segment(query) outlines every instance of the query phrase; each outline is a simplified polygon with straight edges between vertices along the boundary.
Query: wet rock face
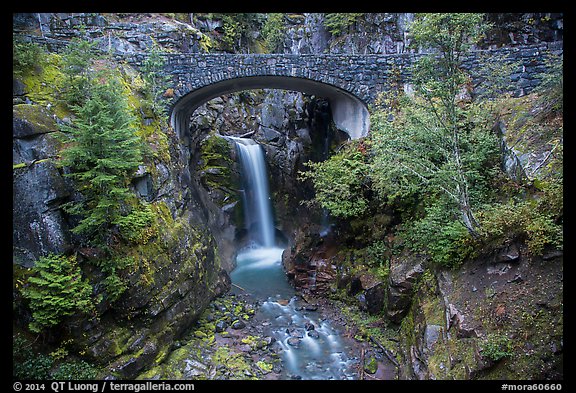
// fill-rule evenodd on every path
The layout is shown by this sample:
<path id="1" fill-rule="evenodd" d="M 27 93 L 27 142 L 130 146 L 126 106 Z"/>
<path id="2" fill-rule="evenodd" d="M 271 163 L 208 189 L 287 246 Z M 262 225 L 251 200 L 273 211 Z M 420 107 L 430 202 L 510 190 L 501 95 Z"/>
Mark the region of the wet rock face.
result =
<path id="1" fill-rule="evenodd" d="M 333 37 L 325 26 L 326 14 L 314 13 L 304 13 L 301 18 L 293 18 L 287 27 L 287 36 L 284 44 L 285 50 L 289 53 L 355 53 L 370 54 L 393 53 L 401 53 L 407 50 L 407 46 L 410 42 L 407 33 L 407 25 L 413 18 L 413 14 L 407 13 L 366 13 L 354 24 L 354 28 L 339 37 Z"/>
<path id="2" fill-rule="evenodd" d="M 72 195 L 73 189 L 60 170 L 56 167 L 54 159 L 61 145 L 53 135 L 59 130 L 53 118 L 38 105 L 19 104 L 14 106 L 13 115 L 13 241 L 14 262 L 30 268 L 36 259 L 49 253 L 62 253 L 70 248 L 69 227 L 59 206 Z"/>
<path id="3" fill-rule="evenodd" d="M 139 267 L 127 275 L 128 289 L 116 302 L 103 309 L 101 321 L 72 320 L 69 324 L 74 343 L 79 349 L 88 348 L 85 356 L 91 361 L 105 366 L 111 376 L 132 379 L 159 356 L 194 323 L 213 298 L 227 292 L 230 288 L 230 278 L 221 266 L 216 242 L 205 228 L 199 228 L 198 218 L 189 210 L 171 221 L 167 216 L 163 233 L 154 241 L 141 246 L 134 254 Z M 90 258 L 89 253 L 85 252 L 83 258 Z"/>
<path id="4" fill-rule="evenodd" d="M 559 13 L 489 13 L 486 18 L 493 25 L 488 34 L 483 45 L 495 47 L 503 45 L 519 45 L 532 43 L 557 41 L 563 39 L 563 15 Z"/>
<path id="5" fill-rule="evenodd" d="M 106 15 L 94 13 L 14 13 L 13 18 L 15 30 L 40 30 L 43 38 L 48 39 L 52 49 L 62 46 L 65 40 L 80 36 L 79 26 L 83 26 L 99 48 L 105 51 L 110 51 L 116 55 L 128 55 L 148 50 L 156 43 L 167 49 L 190 53 L 205 52 L 201 42 L 204 36 L 199 29 L 188 24 L 164 17 L 160 14 L 130 14 Z M 122 15 L 122 19 L 118 20 L 118 15 Z"/>

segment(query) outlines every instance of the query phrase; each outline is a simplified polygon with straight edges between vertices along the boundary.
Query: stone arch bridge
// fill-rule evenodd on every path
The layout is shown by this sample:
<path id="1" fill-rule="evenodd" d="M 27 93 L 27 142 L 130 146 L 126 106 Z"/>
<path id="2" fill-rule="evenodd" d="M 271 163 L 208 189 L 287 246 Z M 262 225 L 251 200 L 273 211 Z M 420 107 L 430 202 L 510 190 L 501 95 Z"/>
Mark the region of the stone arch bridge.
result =
<path id="1" fill-rule="evenodd" d="M 165 71 L 172 79 L 174 95 L 170 109 L 170 117 L 173 128 L 182 135 L 182 131 L 188 128 L 190 116 L 196 108 L 211 99 L 229 93 L 243 90 L 267 88 L 298 91 L 327 98 L 330 103 L 333 119 L 337 127 L 354 139 L 366 136 L 370 128 L 368 107 L 381 92 L 389 88 L 391 82 L 405 83 L 410 73 L 410 66 L 421 54 L 400 54 L 361 55 L 339 54 L 221 54 L 173 53 L 166 54 Z M 472 51 L 468 53 L 462 65 L 474 73 L 474 86 L 482 86 L 482 66 L 489 62 L 518 62 L 518 68 L 510 77 L 510 90 L 517 95 L 526 94 L 540 83 L 541 73 L 547 70 L 546 60 L 552 54 L 557 55 L 562 53 L 562 42 L 519 47 Z M 146 55 L 138 54 L 128 61 L 140 66 Z"/>

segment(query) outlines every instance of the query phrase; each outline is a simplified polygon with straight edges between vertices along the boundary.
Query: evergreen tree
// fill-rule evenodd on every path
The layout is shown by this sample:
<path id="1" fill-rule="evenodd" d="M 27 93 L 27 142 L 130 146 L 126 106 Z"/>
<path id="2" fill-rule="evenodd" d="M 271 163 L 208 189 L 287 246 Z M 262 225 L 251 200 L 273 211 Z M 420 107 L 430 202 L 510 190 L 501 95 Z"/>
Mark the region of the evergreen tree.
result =
<path id="1" fill-rule="evenodd" d="M 62 56 L 63 62 L 62 70 L 66 77 L 67 82 L 63 92 L 63 96 L 66 102 L 70 105 L 82 105 L 85 101 L 90 88 L 91 74 L 91 67 L 93 59 L 92 52 L 95 44 L 78 38 L 73 38 L 64 51 Z"/>
<path id="2" fill-rule="evenodd" d="M 135 134 L 134 118 L 129 109 L 120 84 L 116 79 L 110 79 L 104 82 L 95 82 L 90 95 L 84 105 L 72 107 L 77 117 L 72 126 L 64 125 L 61 130 L 70 134 L 72 141 L 63 154 L 64 164 L 70 167 L 71 171 L 68 175 L 76 181 L 83 198 L 79 201 L 71 202 L 65 206 L 68 212 L 82 217 L 79 223 L 72 231 L 77 234 L 83 234 L 102 242 L 107 229 L 129 212 L 125 202 L 130 196 L 129 184 L 131 176 L 142 162 L 141 141 Z"/>
<path id="3" fill-rule="evenodd" d="M 85 312 L 93 308 L 91 299 L 92 289 L 89 283 L 83 280 L 75 258 L 59 255 L 50 255 L 37 260 L 33 270 L 35 274 L 28 279 L 29 284 L 23 291 L 23 295 L 30 300 L 30 306 L 34 320 L 30 324 L 30 330 L 34 332 L 40 332 L 43 328 L 55 326 L 66 316 L 79 312 Z"/>
<path id="4" fill-rule="evenodd" d="M 167 103 L 162 100 L 162 95 L 169 86 L 169 77 L 162 72 L 166 62 L 164 57 L 162 57 L 162 52 L 155 44 L 150 51 L 149 54 L 143 62 L 142 73 L 143 79 L 145 83 L 144 87 L 145 89 L 145 106 L 162 119 L 165 120 L 167 116 Z"/>

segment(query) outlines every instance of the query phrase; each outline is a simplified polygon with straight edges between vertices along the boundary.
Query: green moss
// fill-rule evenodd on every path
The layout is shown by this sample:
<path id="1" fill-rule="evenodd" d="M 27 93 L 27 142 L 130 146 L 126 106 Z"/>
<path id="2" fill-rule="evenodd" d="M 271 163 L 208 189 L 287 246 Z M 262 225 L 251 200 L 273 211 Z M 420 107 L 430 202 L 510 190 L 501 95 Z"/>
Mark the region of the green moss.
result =
<path id="1" fill-rule="evenodd" d="M 155 366 L 136 377 L 136 380 L 151 380 L 159 378 L 162 378 L 163 372 L 163 367 L 161 366 Z"/>
<path id="2" fill-rule="evenodd" d="M 263 371 L 261 372 L 267 373 L 271 372 L 273 368 L 273 364 L 260 360 L 256 364 L 259 369 Z"/>
<path id="3" fill-rule="evenodd" d="M 474 370 L 478 369 L 477 359 L 475 355 L 477 338 L 457 338 L 456 335 L 451 335 L 448 340 L 435 346 L 433 351 L 430 355 L 427 362 L 430 373 L 437 379 L 442 379 L 447 380 L 454 379 L 459 380 L 468 379 L 470 370 Z"/>
<path id="4" fill-rule="evenodd" d="M 213 132 L 205 139 L 200 143 L 200 152 L 201 164 L 198 168 L 198 172 L 202 183 L 204 187 L 210 190 L 219 190 L 224 195 L 215 202 L 222 206 L 237 200 L 238 196 L 236 191 L 237 187 L 237 180 L 232 177 L 232 168 L 235 164 L 231 157 L 231 145 L 224 139 L 218 136 Z"/>
<path id="5" fill-rule="evenodd" d="M 427 269 L 422 275 L 417 285 L 419 293 L 418 292 L 419 305 L 423 313 L 426 324 L 431 325 L 438 325 L 445 328 L 445 310 L 443 301 L 438 294 L 438 288 L 435 276 L 432 271 Z"/>
<path id="6" fill-rule="evenodd" d="M 248 345 L 252 348 L 252 350 L 256 349 L 260 344 L 261 340 L 258 336 L 249 335 L 241 339 L 241 342 Z"/>
<path id="7" fill-rule="evenodd" d="M 171 345 L 163 345 L 158 352 L 155 359 L 154 360 L 154 364 L 158 365 L 164 361 L 170 353 Z"/>
<path id="8" fill-rule="evenodd" d="M 129 345 L 131 342 L 131 338 L 133 338 L 133 331 L 127 328 L 117 327 L 112 334 L 107 335 L 107 337 L 111 342 L 110 350 L 114 355 L 119 356 L 127 352 Z"/>
<path id="9" fill-rule="evenodd" d="M 364 366 L 364 370 L 370 374 L 375 374 L 378 368 L 378 364 L 376 358 L 372 356 L 371 356 L 367 359 L 365 359 Z"/>
<path id="10" fill-rule="evenodd" d="M 42 57 L 41 61 L 38 67 L 32 72 L 27 73 L 22 80 L 27 87 L 27 96 L 34 102 L 46 106 L 49 104 L 56 115 L 60 118 L 69 117 L 71 113 L 65 102 L 62 101 L 60 97 L 62 85 L 64 85 L 65 77 L 60 68 L 62 59 L 60 55 L 54 53 L 50 53 Z"/>
<path id="11" fill-rule="evenodd" d="M 402 320 L 400 327 L 400 332 L 404 340 L 406 348 L 412 346 L 416 344 L 416 340 L 414 318 L 414 309 L 417 302 L 413 302 L 412 306 L 407 314 Z"/>
<path id="12" fill-rule="evenodd" d="M 218 136 L 213 132 L 207 138 L 202 141 L 200 146 L 201 150 L 200 152 L 201 158 L 204 162 L 206 166 L 210 166 L 221 162 L 229 164 L 233 162 L 230 156 L 230 152 L 231 148 L 230 144 L 224 139 Z"/>
<path id="13" fill-rule="evenodd" d="M 46 113 L 44 108 L 42 106 L 33 104 L 18 104 L 13 106 L 13 117 L 25 120 L 32 125 L 37 133 L 46 133 L 58 131 L 58 127 L 54 119 Z"/>
<path id="14" fill-rule="evenodd" d="M 251 379 L 259 379 L 251 373 L 250 361 L 241 354 L 237 353 L 231 353 L 229 348 L 226 346 L 221 346 L 213 353 L 211 359 L 217 370 L 217 376 L 224 377 L 228 379 L 238 380 Z"/>

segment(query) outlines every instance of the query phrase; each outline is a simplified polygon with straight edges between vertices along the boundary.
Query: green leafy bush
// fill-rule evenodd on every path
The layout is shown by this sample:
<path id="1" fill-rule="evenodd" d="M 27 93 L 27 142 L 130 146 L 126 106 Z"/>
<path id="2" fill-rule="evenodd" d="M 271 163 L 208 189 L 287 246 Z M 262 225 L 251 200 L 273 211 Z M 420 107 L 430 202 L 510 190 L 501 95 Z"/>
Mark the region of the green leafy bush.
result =
<path id="1" fill-rule="evenodd" d="M 52 379 L 59 380 L 81 380 L 96 379 L 98 372 L 97 368 L 83 360 L 67 360 L 57 363 L 58 357 L 41 353 L 35 353 L 32 349 L 32 344 L 18 334 L 13 340 L 13 378 L 20 380 L 48 380 Z"/>
<path id="2" fill-rule="evenodd" d="M 33 353 L 28 342 L 20 336 L 16 336 L 13 340 L 13 378 L 21 380 L 45 380 L 50 378 L 50 371 L 55 361 L 49 356 L 44 354 Z"/>
<path id="3" fill-rule="evenodd" d="M 474 253 L 474 241 L 471 235 L 465 226 L 458 220 L 454 219 L 455 211 L 444 204 L 438 202 L 427 208 L 424 217 L 407 222 L 401 236 L 405 238 L 409 248 L 416 252 L 425 251 L 429 255 L 432 262 L 444 267 L 453 268 L 460 266 L 463 261 Z"/>
<path id="4" fill-rule="evenodd" d="M 105 278 L 101 281 L 105 289 L 108 302 L 115 302 L 128 288 L 128 286 L 124 279 L 118 273 L 135 265 L 137 260 L 132 256 L 111 255 L 113 256 L 101 259 L 97 261 L 97 265 L 105 275 Z"/>
<path id="5" fill-rule="evenodd" d="M 56 326 L 65 317 L 77 313 L 88 313 L 93 307 L 91 298 L 92 288 L 88 282 L 83 280 L 81 272 L 74 256 L 52 255 L 40 258 L 33 269 L 34 274 L 28 280 L 28 286 L 23 289 L 23 296 L 29 300 L 33 319 L 29 326 L 30 330 L 34 332 L 40 332 L 44 328 Z"/>
<path id="6" fill-rule="evenodd" d="M 215 13 L 213 16 L 222 20 L 223 24 L 222 26 L 224 33 L 222 37 L 222 42 L 225 50 L 232 52 L 239 50 L 245 45 L 251 44 L 252 38 L 251 31 L 259 30 L 263 22 L 264 15 L 257 13 Z"/>
<path id="7" fill-rule="evenodd" d="M 112 302 L 116 301 L 126 290 L 128 288 L 126 283 L 114 271 L 108 274 L 102 282 L 105 288 L 109 301 Z"/>
<path id="8" fill-rule="evenodd" d="M 284 25 L 284 14 L 280 13 L 269 13 L 262 29 L 262 34 L 267 50 L 272 53 L 282 50 L 282 46 L 285 36 L 286 29 Z"/>
<path id="9" fill-rule="evenodd" d="M 154 220 L 154 213 L 149 205 L 145 205 L 142 207 L 133 209 L 130 213 L 125 216 L 118 217 L 115 222 L 119 227 L 120 234 L 125 239 L 130 242 L 138 244 L 144 244 L 157 232 L 157 228 L 153 226 Z"/>
<path id="10" fill-rule="evenodd" d="M 542 81 L 536 90 L 536 91 L 542 95 L 541 101 L 544 106 L 545 104 L 545 111 L 552 112 L 556 111 L 561 113 L 563 110 L 563 55 L 551 56 L 546 62 L 547 70 L 540 75 Z"/>
<path id="11" fill-rule="evenodd" d="M 516 203 L 512 201 L 508 203 L 491 205 L 484 210 L 479 212 L 478 216 L 482 226 L 481 233 L 481 239 L 486 244 L 502 244 L 515 239 L 525 239 L 529 252 L 535 255 L 541 255 L 546 246 L 562 247 L 563 243 L 562 225 L 555 223 L 555 215 L 538 209 L 538 205 L 533 199 Z"/>
<path id="12" fill-rule="evenodd" d="M 355 144 L 351 144 L 340 152 L 325 161 L 317 163 L 309 162 L 305 164 L 311 170 L 299 172 L 300 180 L 311 179 L 315 190 L 315 200 L 321 207 L 327 209 L 334 217 L 348 218 L 362 215 L 368 209 L 368 200 L 364 194 L 367 187 L 367 167 L 364 154 Z"/>
<path id="13" fill-rule="evenodd" d="M 77 361 L 69 361 L 61 363 L 59 367 L 54 371 L 52 373 L 52 379 L 59 380 L 91 380 L 96 379 L 99 370 L 88 363 L 82 360 Z"/>
<path id="14" fill-rule="evenodd" d="M 504 358 L 512 357 L 513 353 L 513 344 L 511 340 L 506 336 L 501 334 L 492 333 L 487 336 L 485 341 L 481 345 L 481 355 L 495 362 L 496 362 Z"/>

